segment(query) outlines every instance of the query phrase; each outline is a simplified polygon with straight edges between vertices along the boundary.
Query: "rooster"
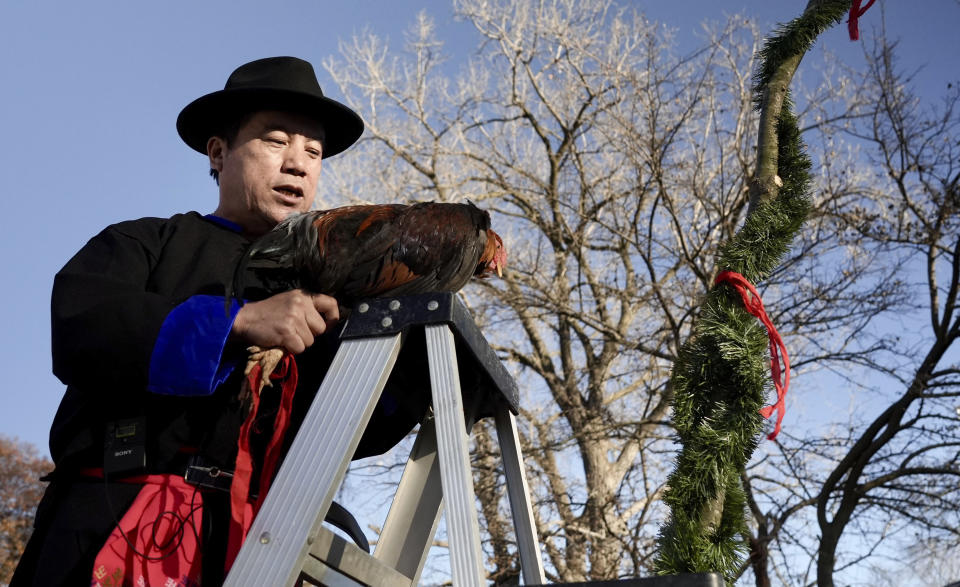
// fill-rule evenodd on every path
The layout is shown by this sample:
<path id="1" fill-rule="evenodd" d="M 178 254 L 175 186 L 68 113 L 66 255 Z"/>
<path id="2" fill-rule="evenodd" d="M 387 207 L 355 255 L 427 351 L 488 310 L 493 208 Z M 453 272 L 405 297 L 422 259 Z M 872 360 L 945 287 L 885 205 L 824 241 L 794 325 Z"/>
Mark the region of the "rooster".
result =
<path id="1" fill-rule="evenodd" d="M 458 291 L 473 277 L 501 276 L 506 262 L 506 250 L 500 237 L 490 227 L 489 214 L 470 203 L 441 203 L 429 202 L 410 205 L 391 204 L 350 206 L 304 213 L 289 217 L 253 244 L 238 267 L 233 287 L 234 292 L 241 293 L 246 270 L 254 271 L 271 294 L 298 288 L 333 296 L 347 307 L 359 298 L 423 293 L 433 291 Z M 269 375 L 283 356 L 283 350 L 251 347 L 246 373 L 259 363 L 262 367 L 261 388 L 269 381 Z"/>

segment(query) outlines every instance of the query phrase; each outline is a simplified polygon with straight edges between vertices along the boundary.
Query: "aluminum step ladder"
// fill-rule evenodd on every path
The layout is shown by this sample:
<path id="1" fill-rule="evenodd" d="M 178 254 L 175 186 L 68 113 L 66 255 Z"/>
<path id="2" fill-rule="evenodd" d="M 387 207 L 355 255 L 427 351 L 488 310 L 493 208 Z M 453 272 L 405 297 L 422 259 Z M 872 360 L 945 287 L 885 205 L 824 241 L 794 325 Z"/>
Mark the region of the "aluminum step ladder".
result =
<path id="1" fill-rule="evenodd" d="M 468 432 L 476 420 L 490 415 L 495 418 L 524 584 L 545 584 L 545 579 L 515 423 L 519 397 L 515 385 L 456 294 L 440 293 L 369 300 L 358 304 L 351 313 L 341 335 L 341 345 L 235 561 L 224 585 L 230 587 L 292 586 L 301 578 L 309 584 L 336 586 L 364 585 L 389 587 L 416 586 L 445 505 L 453 585 L 468 587 L 485 585 L 478 519 L 468 448 Z M 421 332 L 425 339 L 433 413 L 422 424 L 372 556 L 321 525 L 406 339 Z"/>

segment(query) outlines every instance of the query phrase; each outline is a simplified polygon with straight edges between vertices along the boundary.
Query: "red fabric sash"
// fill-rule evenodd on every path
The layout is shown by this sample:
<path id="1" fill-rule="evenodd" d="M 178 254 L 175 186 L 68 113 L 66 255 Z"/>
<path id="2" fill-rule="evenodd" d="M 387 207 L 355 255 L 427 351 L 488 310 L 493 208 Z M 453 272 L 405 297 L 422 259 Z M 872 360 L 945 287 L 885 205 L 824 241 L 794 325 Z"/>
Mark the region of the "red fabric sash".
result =
<path id="1" fill-rule="evenodd" d="M 251 502 L 250 487 L 254 465 L 250 447 L 251 434 L 260 404 L 259 386 L 261 377 L 261 366 L 256 364 L 249 374 L 247 380 L 252 396 L 252 405 L 249 413 L 241 428 L 238 443 L 238 452 L 234 474 L 231 485 L 231 519 L 224 571 L 229 572 L 256 514 L 260 508 L 275 474 L 279 462 L 284 436 L 289 425 L 293 399 L 298 379 L 296 364 L 292 355 L 285 354 L 270 379 L 282 380 L 280 405 L 275 417 L 272 435 L 265 452 L 263 465 L 260 473 L 258 494 L 255 502 Z"/>
<path id="2" fill-rule="evenodd" d="M 127 483 L 144 484 L 134 501 L 117 525 L 95 559 L 91 587 L 196 587 L 200 586 L 201 550 L 202 497 L 199 490 L 185 481 L 181 475 L 157 475 L 128 476 L 120 481 Z"/>

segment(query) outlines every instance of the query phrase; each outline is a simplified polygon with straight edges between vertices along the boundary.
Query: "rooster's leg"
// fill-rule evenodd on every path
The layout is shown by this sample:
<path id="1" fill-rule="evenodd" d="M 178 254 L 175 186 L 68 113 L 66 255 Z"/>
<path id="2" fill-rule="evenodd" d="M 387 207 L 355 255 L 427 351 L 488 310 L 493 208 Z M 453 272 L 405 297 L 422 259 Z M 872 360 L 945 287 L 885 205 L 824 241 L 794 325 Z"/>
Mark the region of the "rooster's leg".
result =
<path id="1" fill-rule="evenodd" d="M 259 394 L 265 386 L 271 385 L 270 376 L 276 368 L 285 353 L 281 348 L 271 348 L 263 349 L 257 346 L 251 346 L 246 349 L 250 353 L 244 371 L 245 376 L 249 375 L 254 366 L 258 364 L 261 366 L 261 373 L 259 389 L 255 390 Z"/>

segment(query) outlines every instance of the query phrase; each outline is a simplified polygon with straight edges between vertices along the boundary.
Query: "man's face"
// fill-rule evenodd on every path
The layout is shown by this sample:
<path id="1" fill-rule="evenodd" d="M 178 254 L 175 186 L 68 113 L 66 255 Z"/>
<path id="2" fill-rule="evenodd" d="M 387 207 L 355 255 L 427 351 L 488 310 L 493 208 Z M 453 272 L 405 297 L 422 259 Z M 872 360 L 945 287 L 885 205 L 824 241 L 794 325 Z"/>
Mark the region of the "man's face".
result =
<path id="1" fill-rule="evenodd" d="M 298 114 L 278 111 L 261 111 L 253 114 L 239 130 L 236 138 L 229 147 L 221 137 L 211 137 L 207 146 L 211 167 L 219 172 L 220 201 L 216 214 L 240 225 L 248 236 L 260 236 L 291 214 L 309 210 L 314 200 L 321 169 L 323 129 L 319 122 Z"/>

